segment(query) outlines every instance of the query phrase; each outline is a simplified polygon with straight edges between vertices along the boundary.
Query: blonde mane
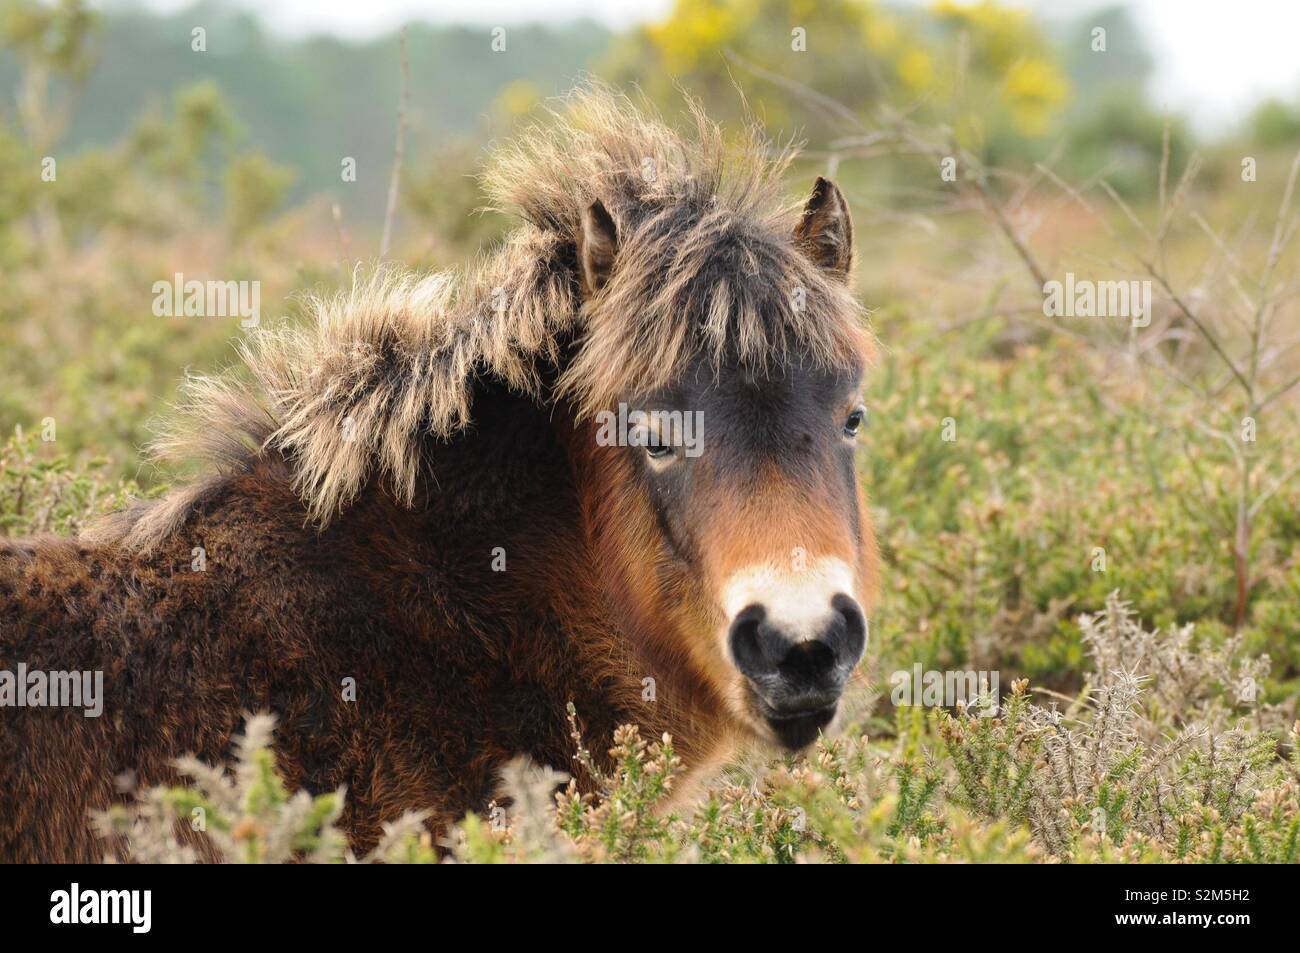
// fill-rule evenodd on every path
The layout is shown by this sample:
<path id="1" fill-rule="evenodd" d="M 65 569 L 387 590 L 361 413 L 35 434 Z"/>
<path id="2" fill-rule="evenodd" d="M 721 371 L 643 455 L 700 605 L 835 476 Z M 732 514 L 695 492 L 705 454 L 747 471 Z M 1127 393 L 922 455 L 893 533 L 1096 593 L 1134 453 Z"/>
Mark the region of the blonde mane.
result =
<path id="1" fill-rule="evenodd" d="M 307 299 L 314 320 L 307 326 L 255 331 L 238 348 L 253 382 L 234 375 L 192 377 L 185 383 L 183 403 L 152 448 L 157 457 L 198 457 L 222 473 L 246 469 L 271 450 L 285 456 L 310 517 L 323 525 L 351 502 L 372 476 L 381 475 L 405 504 L 415 497 L 423 443 L 430 437 L 450 439 L 471 421 L 475 382 L 490 377 L 539 402 L 568 399 L 580 416 L 667 383 L 698 354 L 764 369 L 794 358 L 824 366 L 849 366 L 861 360 L 869 346 L 859 306 L 846 286 L 817 267 L 791 240 L 800 207 L 780 200 L 780 181 L 793 153 L 773 150 L 754 127 L 728 143 L 719 128 L 692 106 L 693 135 L 682 136 L 623 96 L 592 84 L 572 93 L 547 117 L 495 152 L 483 181 L 494 207 L 522 219 L 503 245 L 472 267 L 421 277 L 388 267 L 355 277 L 352 287 L 333 297 Z M 580 301 L 575 252 L 583 210 L 599 199 L 617 224 L 619 243 L 613 279 L 587 302 Z M 208 480 L 117 518 L 115 534 L 138 547 L 156 543 L 214 483 Z"/>

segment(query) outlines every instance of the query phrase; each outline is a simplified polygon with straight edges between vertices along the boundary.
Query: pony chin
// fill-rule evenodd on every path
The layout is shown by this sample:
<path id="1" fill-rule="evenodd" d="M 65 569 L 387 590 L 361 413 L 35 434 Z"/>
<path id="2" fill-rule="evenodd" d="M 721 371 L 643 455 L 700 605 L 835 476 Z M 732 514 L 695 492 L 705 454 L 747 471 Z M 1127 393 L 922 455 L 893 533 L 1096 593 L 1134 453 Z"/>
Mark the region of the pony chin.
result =
<path id="1" fill-rule="evenodd" d="M 791 716 L 778 716 L 765 710 L 766 706 L 743 678 L 737 678 L 731 692 L 727 695 L 729 708 L 750 739 L 781 753 L 792 753 L 804 750 L 813 744 L 819 736 L 835 737 L 845 724 L 843 699 L 816 711 L 801 713 Z"/>
<path id="2" fill-rule="evenodd" d="M 822 710 L 785 718 L 774 718 L 764 711 L 764 703 L 758 698 L 743 677 L 736 676 L 726 695 L 728 709 L 751 741 L 783 753 L 797 752 L 809 747 L 820 735 L 832 737 L 843 727 L 842 706 L 839 702 Z"/>

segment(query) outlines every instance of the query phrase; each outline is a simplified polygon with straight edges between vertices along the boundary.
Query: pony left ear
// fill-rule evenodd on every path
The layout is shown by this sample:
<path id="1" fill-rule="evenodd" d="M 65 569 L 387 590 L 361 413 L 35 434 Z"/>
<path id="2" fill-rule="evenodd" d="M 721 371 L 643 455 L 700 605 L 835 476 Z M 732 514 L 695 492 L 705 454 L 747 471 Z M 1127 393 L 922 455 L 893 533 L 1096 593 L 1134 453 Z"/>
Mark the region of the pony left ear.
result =
<path id="1" fill-rule="evenodd" d="M 577 243 L 577 254 L 583 295 L 584 299 L 599 291 L 609 280 L 618 246 L 617 230 L 614 221 L 601 201 L 596 199 L 582 213 L 581 228 Z"/>
<path id="2" fill-rule="evenodd" d="M 811 196 L 807 202 L 794 232 L 796 242 L 814 262 L 842 280 L 846 280 L 852 263 L 852 222 L 848 205 L 837 185 L 823 177 L 818 177 Z"/>

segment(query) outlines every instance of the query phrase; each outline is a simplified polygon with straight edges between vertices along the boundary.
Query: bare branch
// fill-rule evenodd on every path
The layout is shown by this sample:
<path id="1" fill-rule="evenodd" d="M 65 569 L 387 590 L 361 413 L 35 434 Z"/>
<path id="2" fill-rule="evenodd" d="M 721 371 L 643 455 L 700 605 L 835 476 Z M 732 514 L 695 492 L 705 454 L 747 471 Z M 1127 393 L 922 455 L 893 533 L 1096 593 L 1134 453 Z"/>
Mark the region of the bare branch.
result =
<path id="1" fill-rule="evenodd" d="M 400 53 L 401 83 L 399 99 L 398 120 L 392 171 L 390 178 L 379 257 L 386 258 L 389 252 L 400 187 L 401 170 L 405 147 L 405 137 L 409 99 L 409 66 L 407 50 L 407 28 L 403 27 L 399 39 Z"/>

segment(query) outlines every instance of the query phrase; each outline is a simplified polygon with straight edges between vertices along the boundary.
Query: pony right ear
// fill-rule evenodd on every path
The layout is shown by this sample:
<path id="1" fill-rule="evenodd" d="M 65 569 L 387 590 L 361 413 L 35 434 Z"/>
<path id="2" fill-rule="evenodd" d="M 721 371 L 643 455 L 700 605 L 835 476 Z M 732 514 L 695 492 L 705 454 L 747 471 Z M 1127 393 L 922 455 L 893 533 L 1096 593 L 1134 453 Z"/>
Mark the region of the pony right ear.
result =
<path id="1" fill-rule="evenodd" d="M 577 254 L 582 290 L 584 299 L 598 292 L 607 282 L 611 274 L 618 245 L 617 229 L 611 216 L 600 200 L 594 200 L 582 213 L 581 228 L 577 243 Z"/>
<path id="2" fill-rule="evenodd" d="M 794 236 L 797 243 L 817 265 L 842 280 L 847 280 L 852 265 L 852 222 L 847 202 L 837 186 L 828 179 L 819 176 L 795 230 Z"/>

